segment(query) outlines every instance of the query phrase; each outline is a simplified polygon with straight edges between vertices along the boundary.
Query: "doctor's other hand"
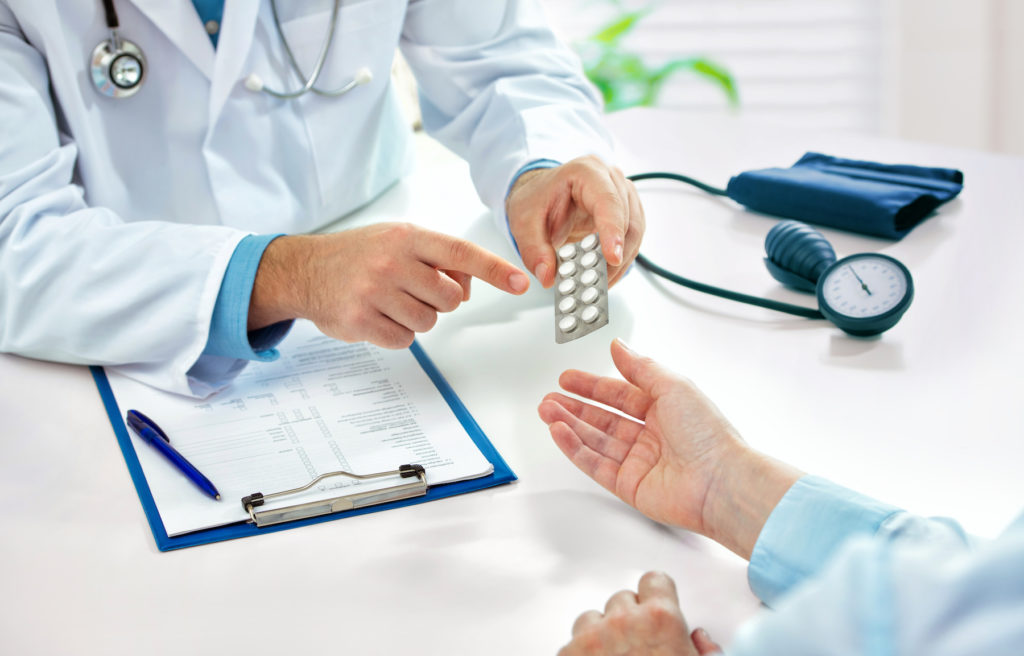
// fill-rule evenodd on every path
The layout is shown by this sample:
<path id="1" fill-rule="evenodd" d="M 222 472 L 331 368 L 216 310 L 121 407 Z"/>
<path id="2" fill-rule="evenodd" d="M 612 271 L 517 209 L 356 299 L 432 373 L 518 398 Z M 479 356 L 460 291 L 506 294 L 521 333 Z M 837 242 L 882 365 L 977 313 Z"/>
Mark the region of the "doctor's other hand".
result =
<path id="1" fill-rule="evenodd" d="M 517 179 L 506 200 L 506 209 L 510 230 L 527 269 L 532 272 L 545 289 L 554 283 L 557 263 L 556 249 L 567 242 L 574 242 L 595 231 L 599 234 L 602 250 L 608 265 L 609 285 L 616 283 L 637 255 L 645 229 L 644 213 L 635 187 L 618 168 L 609 166 L 595 156 L 585 156 L 556 167 L 535 169 L 525 172 Z"/>
<path id="2" fill-rule="evenodd" d="M 603 613 L 593 610 L 580 614 L 572 628 L 572 641 L 559 651 L 559 656 L 700 656 L 721 652 L 720 648 L 701 628 L 690 633 L 680 608 L 674 581 L 661 572 L 647 572 L 640 579 L 636 594 L 630 590 L 623 590 L 613 595 L 607 602 Z"/>
<path id="3" fill-rule="evenodd" d="M 560 393 L 546 394 L 537 411 L 547 425 L 556 444 L 577 467 L 607 489 L 654 520 L 703 534 L 748 559 L 765 520 L 791 485 L 801 476 L 799 471 L 750 448 L 716 407 L 690 382 L 631 350 L 617 339 L 611 345 L 612 359 L 625 380 L 600 376 L 576 370 L 565 370 L 558 381 L 565 391 L 618 410 L 622 415 Z"/>
<path id="4" fill-rule="evenodd" d="M 311 319 L 324 334 L 348 342 L 367 341 L 386 348 L 406 348 L 412 343 L 415 333 L 428 331 L 436 324 L 438 312 L 450 312 L 469 299 L 471 278 L 478 278 L 509 294 L 522 294 L 529 286 L 529 277 L 514 265 L 471 242 L 406 223 L 383 223 L 331 234 L 286 236 L 273 240 L 265 251 L 257 272 L 250 305 L 248 329 L 253 330 L 290 318 Z"/>

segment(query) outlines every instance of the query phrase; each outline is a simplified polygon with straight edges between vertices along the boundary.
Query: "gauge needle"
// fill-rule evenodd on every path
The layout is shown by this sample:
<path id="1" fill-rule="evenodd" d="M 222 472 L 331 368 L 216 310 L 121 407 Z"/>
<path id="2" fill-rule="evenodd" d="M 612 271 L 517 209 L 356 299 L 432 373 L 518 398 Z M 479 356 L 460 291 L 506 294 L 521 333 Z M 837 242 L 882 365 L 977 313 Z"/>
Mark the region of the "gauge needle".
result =
<path id="1" fill-rule="evenodd" d="M 856 272 L 853 268 L 852 265 L 848 265 L 848 267 L 853 274 L 860 283 L 863 290 L 867 292 L 869 295 L 873 295 L 868 287 Z"/>

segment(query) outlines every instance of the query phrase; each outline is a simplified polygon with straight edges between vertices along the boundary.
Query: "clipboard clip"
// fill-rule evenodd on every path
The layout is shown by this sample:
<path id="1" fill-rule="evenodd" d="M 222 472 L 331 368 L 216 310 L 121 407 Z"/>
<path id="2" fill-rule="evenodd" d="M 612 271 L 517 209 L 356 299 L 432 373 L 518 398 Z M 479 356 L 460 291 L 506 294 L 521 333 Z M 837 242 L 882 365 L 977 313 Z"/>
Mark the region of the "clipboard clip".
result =
<path id="1" fill-rule="evenodd" d="M 243 497 L 240 502 L 250 517 L 249 522 L 261 528 L 267 526 L 338 512 L 425 495 L 428 489 L 424 466 L 417 464 L 406 464 L 395 470 L 362 475 L 343 471 L 336 471 L 323 474 L 301 487 L 264 495 L 258 492 Z M 269 500 L 303 492 L 325 479 L 340 476 L 360 480 L 368 480 L 389 477 L 416 478 L 416 482 L 398 483 L 390 487 L 272 509 L 255 510 Z"/>

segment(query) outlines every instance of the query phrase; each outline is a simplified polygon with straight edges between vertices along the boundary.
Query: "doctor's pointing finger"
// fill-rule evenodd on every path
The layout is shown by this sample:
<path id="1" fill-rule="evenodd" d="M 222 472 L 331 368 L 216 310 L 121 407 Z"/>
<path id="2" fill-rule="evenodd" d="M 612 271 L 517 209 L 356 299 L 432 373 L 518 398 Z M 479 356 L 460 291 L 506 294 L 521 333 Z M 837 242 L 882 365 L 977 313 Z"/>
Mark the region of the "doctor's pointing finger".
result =
<path id="1" fill-rule="evenodd" d="M 328 235 L 286 236 L 273 240 L 264 252 L 251 297 L 248 330 L 258 330 L 278 322 L 296 318 L 309 318 L 326 334 L 348 342 L 367 341 L 386 348 L 405 348 L 411 344 L 415 333 L 429 331 L 436 322 L 438 313 L 455 310 L 469 294 L 469 280 L 474 276 L 509 294 L 522 294 L 530 285 L 526 274 L 507 261 L 470 242 L 405 223 L 384 223 Z"/>

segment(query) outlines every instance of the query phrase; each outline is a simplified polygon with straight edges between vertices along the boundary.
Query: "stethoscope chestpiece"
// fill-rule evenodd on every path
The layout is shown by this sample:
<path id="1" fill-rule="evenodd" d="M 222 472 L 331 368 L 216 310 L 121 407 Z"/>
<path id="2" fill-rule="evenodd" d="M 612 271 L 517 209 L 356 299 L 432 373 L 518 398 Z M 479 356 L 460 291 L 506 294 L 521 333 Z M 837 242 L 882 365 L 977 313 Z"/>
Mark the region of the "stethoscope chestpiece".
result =
<path id="1" fill-rule="evenodd" d="M 130 41 L 121 38 L 116 30 L 112 30 L 110 39 L 100 42 L 93 51 L 91 59 L 91 73 L 93 82 L 98 91 L 104 95 L 115 98 L 125 98 L 134 95 L 141 86 L 146 74 L 146 60 L 140 48 Z"/>

